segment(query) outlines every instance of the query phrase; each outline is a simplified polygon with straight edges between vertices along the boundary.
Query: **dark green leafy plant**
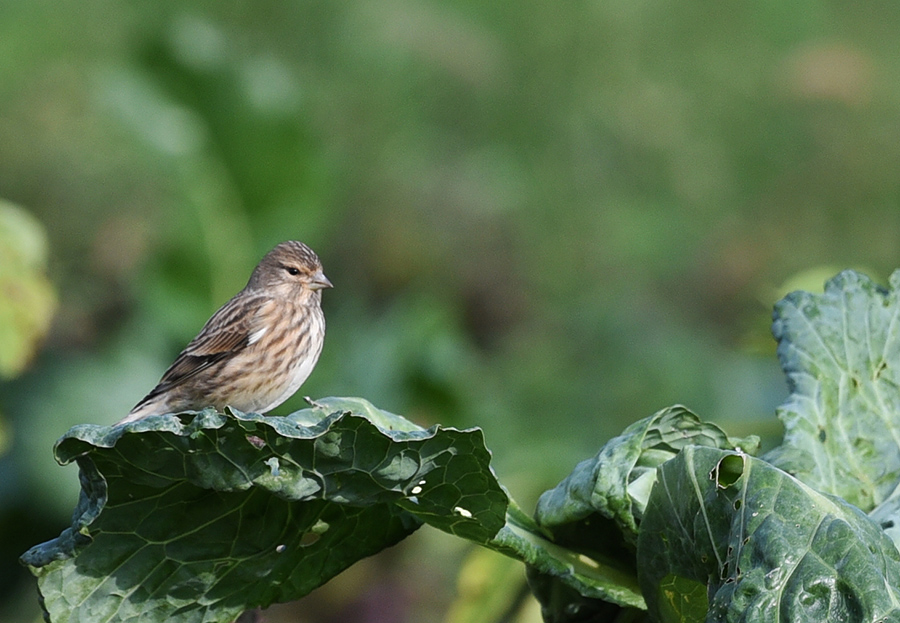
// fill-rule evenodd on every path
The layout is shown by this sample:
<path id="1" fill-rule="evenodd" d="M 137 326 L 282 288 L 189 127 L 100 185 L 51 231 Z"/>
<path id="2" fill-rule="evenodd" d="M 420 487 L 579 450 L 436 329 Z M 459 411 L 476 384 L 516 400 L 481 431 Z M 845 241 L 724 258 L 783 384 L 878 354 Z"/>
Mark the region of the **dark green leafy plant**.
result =
<path id="1" fill-rule="evenodd" d="M 828 282 L 824 295 L 793 293 L 776 305 L 774 331 L 792 395 L 778 413 L 786 427 L 785 444 L 758 459 L 756 438 L 734 439 L 679 405 L 635 423 L 541 497 L 533 519 L 519 509 L 496 480 L 480 430 L 423 429 L 358 399 L 327 399 L 285 418 L 215 411 L 155 417 L 120 427 L 78 426 L 69 431 L 55 446 L 58 462 L 79 464 L 83 492 L 71 527 L 53 541 L 32 548 L 22 559 L 36 574 L 48 619 L 55 623 L 122 621 L 231 621 L 243 610 L 301 597 L 361 558 L 392 545 L 425 523 L 527 563 L 529 580 L 547 621 L 900 621 L 900 555 L 895 545 L 900 494 L 900 270 L 892 276 L 889 290 L 881 289 L 864 276 L 848 271 Z"/>

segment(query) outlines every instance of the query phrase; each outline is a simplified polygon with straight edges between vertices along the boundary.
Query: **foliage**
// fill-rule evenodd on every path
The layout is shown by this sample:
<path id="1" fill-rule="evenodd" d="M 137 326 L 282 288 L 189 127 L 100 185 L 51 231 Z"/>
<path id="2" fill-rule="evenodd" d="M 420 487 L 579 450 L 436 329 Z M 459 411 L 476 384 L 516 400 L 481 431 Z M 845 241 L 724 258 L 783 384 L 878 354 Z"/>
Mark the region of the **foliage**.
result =
<path id="1" fill-rule="evenodd" d="M 752 3 L 736 6 L 695 2 L 475 3 L 458 0 L 318 1 L 295 3 L 184 0 L 138 3 L 4 1 L 0 31 L 0 195 L 28 209 L 46 228 L 52 252 L 46 273 L 61 301 L 52 331 L 28 371 L 0 384 L 1 437 L 8 442 L 0 468 L 0 622 L 19 623 L 39 617 L 30 575 L 15 562 L 25 548 L 60 533 L 79 494 L 77 469 L 58 470 L 47 449 L 77 422 L 111 423 L 122 417 L 217 307 L 239 288 L 257 259 L 277 241 L 296 236 L 318 250 L 336 287 L 325 300 L 330 332 L 321 361 L 303 392 L 314 396 L 357 395 L 420 423 L 484 428 L 498 476 L 524 508 L 625 426 L 663 406 L 681 402 L 738 436 L 759 433 L 768 449 L 782 434 L 772 413 L 785 395 L 765 317 L 781 284 L 810 266 L 864 267 L 881 281 L 897 263 L 899 141 L 890 139 L 900 113 L 896 38 L 900 17 L 896 3 Z M 391 619 L 419 622 L 454 599 L 453 566 L 442 563 L 455 540 L 423 529 L 397 549 L 357 567 L 297 606 L 266 614 L 272 621 L 323 620 L 316 607 L 344 621 L 402 601 Z M 381 590 L 379 599 L 355 589 L 365 574 Z M 279 410 L 282 416 L 304 407 L 299 397 Z"/>
<path id="2" fill-rule="evenodd" d="M 32 361 L 48 333 L 57 304 L 56 292 L 46 274 L 48 258 L 48 244 L 46 234 L 41 224 L 30 214 L 18 206 L 0 199 L 0 381 L 20 375 Z M 0 457 L 11 448 L 11 427 L 0 408 Z"/>
<path id="3" fill-rule="evenodd" d="M 57 621 L 154 620 L 176 621 L 232 620 L 246 608 L 299 598 L 357 560 L 395 543 L 425 523 L 484 544 L 502 526 L 507 497 L 491 474 L 480 431 L 417 430 L 399 417 L 380 412 L 372 419 L 350 413 L 348 401 L 331 401 L 288 418 L 268 418 L 254 414 L 205 412 L 183 416 L 156 416 L 122 427 L 78 426 L 57 444 L 57 458 L 63 463 L 78 461 L 84 491 L 71 528 L 55 541 L 30 551 L 25 559 L 40 570 L 42 587 L 62 587 L 43 592 L 45 606 Z M 360 414 L 359 400 L 351 405 Z"/>
<path id="4" fill-rule="evenodd" d="M 56 306 L 55 292 L 46 275 L 46 266 L 48 259 L 47 239 L 43 227 L 33 216 L 11 203 L 0 200 L 0 379 L 9 378 L 20 374 L 31 360 L 48 331 Z"/>
<path id="5" fill-rule="evenodd" d="M 32 548 L 23 558 L 38 577 L 45 607 L 53 623 L 146 620 L 229 622 L 244 609 L 300 597 L 360 558 L 398 541 L 424 523 L 525 562 L 546 621 L 637 620 L 646 617 L 656 621 L 900 621 L 900 553 L 886 528 L 895 525 L 900 447 L 895 371 L 900 369 L 900 270 L 885 291 L 859 273 L 847 271 L 830 280 L 824 294 L 792 293 L 776 306 L 774 325 L 779 357 L 793 392 L 779 413 L 786 426 L 785 444 L 758 459 L 756 438 L 734 439 L 681 406 L 666 409 L 629 427 L 539 500 L 534 520 L 523 513 L 495 480 L 480 429 L 421 428 L 358 399 L 328 399 L 285 418 L 215 411 L 155 417 L 118 427 L 84 425 L 73 428 L 56 444 L 57 461 L 79 463 L 83 493 L 71 527 L 55 540 Z"/>

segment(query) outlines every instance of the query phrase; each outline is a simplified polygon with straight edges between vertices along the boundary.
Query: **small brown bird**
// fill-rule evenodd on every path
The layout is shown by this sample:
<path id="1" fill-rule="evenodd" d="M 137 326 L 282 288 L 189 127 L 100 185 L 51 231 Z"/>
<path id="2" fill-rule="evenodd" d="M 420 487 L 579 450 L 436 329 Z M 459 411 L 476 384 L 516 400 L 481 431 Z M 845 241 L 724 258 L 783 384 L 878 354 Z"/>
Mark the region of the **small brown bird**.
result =
<path id="1" fill-rule="evenodd" d="M 287 241 L 278 245 L 263 258 L 254 270 L 246 286 L 216 312 L 170 366 L 154 389 L 135 406 L 119 424 L 134 421 L 147 416 L 199 409 L 212 406 L 220 410 L 228 405 L 245 412 L 265 413 L 278 406 L 296 392 L 313 370 L 323 347 L 325 328 L 325 321 L 321 306 L 321 290 L 333 286 L 323 272 L 319 258 L 307 245 L 296 241 Z"/>

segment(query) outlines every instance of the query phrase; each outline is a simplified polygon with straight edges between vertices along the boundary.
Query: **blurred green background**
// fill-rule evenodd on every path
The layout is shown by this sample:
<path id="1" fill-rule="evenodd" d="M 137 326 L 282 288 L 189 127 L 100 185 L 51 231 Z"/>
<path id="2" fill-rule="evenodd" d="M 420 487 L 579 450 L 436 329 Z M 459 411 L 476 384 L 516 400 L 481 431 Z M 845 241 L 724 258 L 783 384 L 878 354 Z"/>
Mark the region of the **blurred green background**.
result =
<path id="1" fill-rule="evenodd" d="M 328 333 L 320 364 L 299 395 L 274 412 L 283 415 L 302 406 L 300 394 L 360 396 L 420 423 L 483 427 L 500 478 L 524 508 L 630 422 L 681 402 L 735 434 L 762 433 L 772 442 L 781 431 L 773 412 L 786 393 L 769 332 L 771 306 L 789 286 L 814 288 L 843 267 L 861 267 L 881 282 L 897 266 L 900 235 L 900 3 L 633 1 L 492 3 L 415 0 L 72 2 L 5 0 L 0 7 L 0 199 L 0 282 L 0 623 L 38 620 L 34 581 L 15 561 L 26 548 L 60 533 L 77 499 L 77 469 L 54 464 L 52 442 L 76 422 L 112 423 L 127 413 L 214 310 L 243 286 L 257 260 L 280 240 L 300 239 L 316 249 L 335 288 L 324 293 Z M 537 621 L 533 602 L 514 602 L 522 565 L 469 557 L 463 544 L 425 528 L 401 546 L 361 564 L 299 604 L 270 609 L 269 621 L 463 621 L 466 600 L 486 591 L 514 621 Z M 55 310 L 51 329 L 33 359 L 26 354 Z M 483 609 L 471 620 L 501 620 Z"/>

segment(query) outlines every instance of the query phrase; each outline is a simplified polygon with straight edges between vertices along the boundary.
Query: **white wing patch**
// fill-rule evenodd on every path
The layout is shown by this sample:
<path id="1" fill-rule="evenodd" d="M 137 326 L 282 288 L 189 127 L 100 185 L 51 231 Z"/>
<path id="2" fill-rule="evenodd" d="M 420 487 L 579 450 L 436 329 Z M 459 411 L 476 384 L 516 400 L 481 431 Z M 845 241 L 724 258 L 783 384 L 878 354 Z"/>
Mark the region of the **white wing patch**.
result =
<path id="1" fill-rule="evenodd" d="M 259 341 L 267 331 L 268 327 L 264 326 L 251 333 L 248 341 L 248 345 L 251 345 Z"/>

